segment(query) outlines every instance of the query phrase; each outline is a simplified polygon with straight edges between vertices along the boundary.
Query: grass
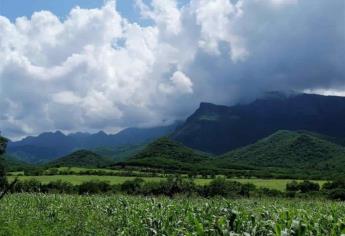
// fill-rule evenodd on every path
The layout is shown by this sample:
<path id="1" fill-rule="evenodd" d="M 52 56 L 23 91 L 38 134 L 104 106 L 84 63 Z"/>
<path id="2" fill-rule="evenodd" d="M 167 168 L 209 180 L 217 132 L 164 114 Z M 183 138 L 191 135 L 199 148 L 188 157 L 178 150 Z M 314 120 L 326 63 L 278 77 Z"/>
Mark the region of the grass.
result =
<path id="1" fill-rule="evenodd" d="M 13 194 L 5 197 L 0 203 L 0 235 L 49 235 L 53 236 L 58 235 L 143 235 L 321 235 L 343 235 L 345 231 L 345 203 L 337 202 L 312 200 L 306 201 L 302 200 L 274 199 L 249 199 L 229 200 L 219 198 L 215 199 L 189 198 L 180 197 L 176 198 L 159 198 L 124 196 L 115 195 L 111 196 L 90 196 L 27 194 Z"/>
<path id="2" fill-rule="evenodd" d="M 52 181 L 61 180 L 71 183 L 75 185 L 80 184 L 86 181 L 95 180 L 108 181 L 112 184 L 120 184 L 127 180 L 131 180 L 137 177 L 115 176 L 107 176 L 85 175 L 54 175 L 50 176 L 18 176 L 19 180 L 35 179 L 43 183 L 47 183 Z M 287 183 L 291 181 L 287 179 L 230 179 L 236 181 L 243 183 L 252 183 L 259 187 L 264 187 L 277 190 L 284 191 Z M 209 183 L 212 179 L 201 179 L 197 178 L 199 179 L 195 179 L 195 183 L 199 185 L 205 185 Z M 143 179 L 146 181 L 159 181 L 165 179 L 161 177 L 144 177 Z M 326 181 L 314 181 L 322 185 Z M 12 180 L 16 177 L 12 176 L 8 176 L 9 180 Z"/>
<path id="3" fill-rule="evenodd" d="M 137 177 L 133 177 L 113 176 L 105 176 L 85 175 L 53 175 L 49 176 L 18 176 L 18 179 L 21 180 L 35 179 L 43 183 L 48 183 L 52 181 L 61 180 L 67 182 L 69 182 L 75 185 L 80 184 L 87 181 L 95 180 L 108 181 L 112 184 L 120 184 L 126 181 L 127 180 L 131 180 Z M 143 178 L 146 181 L 158 181 L 163 179 L 164 178 L 156 177 L 145 178 L 147 177 Z M 16 177 L 12 176 L 7 177 L 10 181 L 14 179 Z"/>

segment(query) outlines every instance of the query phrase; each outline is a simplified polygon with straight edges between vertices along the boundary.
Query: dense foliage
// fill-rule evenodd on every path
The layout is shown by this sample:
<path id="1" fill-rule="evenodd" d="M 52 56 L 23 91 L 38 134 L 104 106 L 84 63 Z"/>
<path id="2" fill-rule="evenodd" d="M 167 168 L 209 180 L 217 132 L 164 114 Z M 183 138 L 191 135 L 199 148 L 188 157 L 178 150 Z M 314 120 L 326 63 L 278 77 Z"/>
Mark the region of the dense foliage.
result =
<path id="1" fill-rule="evenodd" d="M 226 168 L 236 164 L 251 167 L 263 171 L 269 171 L 277 173 L 282 172 L 289 172 L 296 175 L 305 173 L 310 178 L 313 176 L 322 176 L 334 177 L 345 173 L 345 148 L 336 144 L 304 132 L 278 131 L 278 132 L 251 145 L 228 153 L 218 159 L 217 167 Z"/>
<path id="2" fill-rule="evenodd" d="M 228 200 L 219 198 L 214 199 L 194 198 L 164 198 L 113 196 L 86 196 L 62 195 L 26 194 L 15 194 L 7 197 L 0 204 L 0 235 L 129 235 L 133 236 L 138 235 L 256 235 L 260 236 L 273 235 L 298 235 L 302 236 L 313 235 L 340 235 L 345 233 L 345 204 L 338 202 L 273 199 Z"/>
<path id="3" fill-rule="evenodd" d="M 64 157 L 62 157 L 49 163 L 48 166 L 67 167 L 87 167 L 96 168 L 108 166 L 114 163 L 112 160 L 103 157 L 93 152 L 86 150 L 81 150 L 74 152 L 71 154 Z"/>
<path id="4" fill-rule="evenodd" d="M 2 158 L 2 154 L 4 154 L 5 153 L 8 140 L 5 138 L 1 136 L 0 137 L 0 194 L 3 189 L 4 189 L 7 184 L 6 176 L 5 165 L 4 159 Z"/>
<path id="5" fill-rule="evenodd" d="M 169 139 L 169 138 L 164 137 L 157 140 L 150 144 L 143 150 L 137 154 L 132 158 L 128 159 L 126 162 L 117 164 L 123 166 L 127 165 L 132 166 L 141 166 L 159 168 L 175 170 L 192 170 L 206 168 L 202 166 L 203 162 L 209 159 L 206 155 L 203 155 L 195 151 Z"/>

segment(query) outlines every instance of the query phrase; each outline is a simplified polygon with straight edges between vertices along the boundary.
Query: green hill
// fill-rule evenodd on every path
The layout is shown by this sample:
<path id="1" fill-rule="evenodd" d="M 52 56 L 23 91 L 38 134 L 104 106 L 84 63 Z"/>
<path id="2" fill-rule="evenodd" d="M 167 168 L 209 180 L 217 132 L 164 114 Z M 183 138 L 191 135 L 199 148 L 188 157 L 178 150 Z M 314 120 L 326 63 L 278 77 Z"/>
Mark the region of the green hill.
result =
<path id="1" fill-rule="evenodd" d="M 114 163 L 112 160 L 103 157 L 93 152 L 86 150 L 81 150 L 74 152 L 64 157 L 62 157 L 49 163 L 48 165 L 51 166 L 76 167 L 81 167 L 96 168 L 108 166 Z"/>
<path id="2" fill-rule="evenodd" d="M 345 148 L 329 141 L 319 138 L 322 136 L 314 135 L 301 131 L 297 132 L 287 131 L 279 131 L 253 144 L 230 152 L 223 155 L 217 160 L 217 166 L 225 168 L 230 165 L 239 165 L 258 168 L 267 168 L 272 167 L 288 169 L 294 169 L 320 171 L 344 171 L 345 167 Z"/>
<path id="3" fill-rule="evenodd" d="M 27 163 L 17 159 L 14 157 L 10 155 L 6 154 L 4 154 L 1 158 L 4 165 L 7 171 L 20 171 L 25 169 L 28 168 L 32 167 L 31 165 Z"/>
<path id="4" fill-rule="evenodd" d="M 209 157 L 192 149 L 186 147 L 181 144 L 164 137 L 159 139 L 152 143 L 148 145 L 140 152 L 131 158 L 120 164 L 135 166 L 150 167 L 155 168 L 172 169 L 188 170 L 199 169 L 203 168 L 200 164 L 209 159 Z"/>
<path id="5" fill-rule="evenodd" d="M 104 157 L 108 158 L 117 162 L 122 161 L 128 160 L 131 157 L 143 150 L 146 146 L 146 144 L 142 144 L 138 145 L 124 145 L 117 147 L 111 148 L 113 147 L 101 147 L 93 149 L 92 151 L 97 154 Z"/>

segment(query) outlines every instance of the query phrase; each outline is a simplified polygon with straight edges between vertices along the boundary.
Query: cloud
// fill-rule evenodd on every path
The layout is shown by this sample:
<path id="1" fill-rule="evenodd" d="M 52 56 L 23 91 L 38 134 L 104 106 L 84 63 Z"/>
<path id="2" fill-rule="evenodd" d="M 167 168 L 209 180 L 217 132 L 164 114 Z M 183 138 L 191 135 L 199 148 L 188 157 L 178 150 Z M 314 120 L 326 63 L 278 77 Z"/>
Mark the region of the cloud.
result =
<path id="1" fill-rule="evenodd" d="M 130 22 L 116 10 L 116 1 L 107 1 L 102 7 L 95 9 L 83 9 L 76 6 L 63 20 L 49 11 L 36 12 L 30 17 L 21 17 L 12 22 L 0 15 L 0 111 L 0 128 L 8 137 L 19 137 L 57 129 L 69 132 L 78 131 L 116 130 L 131 126 L 150 126 L 163 124 L 187 117 L 198 105 L 200 101 L 228 104 L 250 99 L 267 90 L 326 91 L 336 91 L 340 95 L 345 84 L 345 48 L 344 15 L 345 3 L 341 0 L 328 1 L 286 0 L 192 0 L 181 7 L 176 0 L 167 1 L 159 0 L 145 1 L 137 0 L 136 5 L 142 17 L 151 21 L 150 25 L 143 25 L 139 22 Z"/>
<path id="2" fill-rule="evenodd" d="M 161 91 L 167 94 L 190 93 L 190 94 L 193 93 L 193 84 L 190 78 L 186 76 L 183 72 L 179 71 L 176 71 L 172 76 L 170 79 L 169 83 L 163 84 L 161 84 L 159 88 L 160 88 Z"/>

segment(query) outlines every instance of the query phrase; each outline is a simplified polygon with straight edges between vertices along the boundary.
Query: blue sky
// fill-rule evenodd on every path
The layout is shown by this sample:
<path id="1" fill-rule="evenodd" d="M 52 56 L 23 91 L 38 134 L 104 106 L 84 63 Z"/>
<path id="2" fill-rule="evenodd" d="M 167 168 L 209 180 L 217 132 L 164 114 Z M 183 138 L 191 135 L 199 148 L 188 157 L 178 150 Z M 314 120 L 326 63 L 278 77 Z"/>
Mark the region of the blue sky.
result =
<path id="1" fill-rule="evenodd" d="M 102 6 L 105 0 L 0 0 L 0 15 L 5 16 L 13 21 L 18 17 L 23 16 L 30 17 L 34 11 L 48 10 L 61 17 L 65 17 L 73 7 L 78 6 L 82 8 L 97 8 Z M 133 0 L 121 0 L 117 2 L 117 7 L 120 12 L 125 16 L 130 19 L 134 20 L 138 20 L 138 14 L 134 11 L 133 6 Z"/>
<path id="2" fill-rule="evenodd" d="M 6 16 L 8 18 L 13 21 L 18 17 L 25 16 L 30 17 L 34 11 L 48 10 L 54 13 L 54 14 L 63 18 L 67 15 L 72 8 L 76 6 L 80 6 L 82 8 L 94 8 L 101 7 L 104 3 L 105 0 L 0 0 L 0 15 Z M 135 0 L 117 0 L 117 10 L 126 18 L 133 22 L 137 22 L 146 23 L 141 19 L 138 11 L 134 8 L 134 4 Z M 189 2 L 189 0 L 179 0 L 177 5 L 181 6 Z M 150 1 L 146 0 L 144 2 L 148 3 Z"/>

